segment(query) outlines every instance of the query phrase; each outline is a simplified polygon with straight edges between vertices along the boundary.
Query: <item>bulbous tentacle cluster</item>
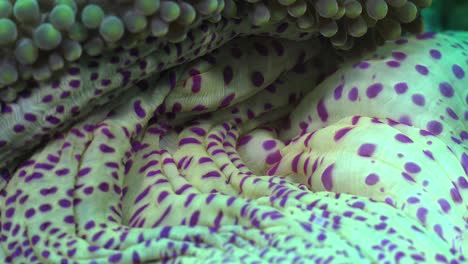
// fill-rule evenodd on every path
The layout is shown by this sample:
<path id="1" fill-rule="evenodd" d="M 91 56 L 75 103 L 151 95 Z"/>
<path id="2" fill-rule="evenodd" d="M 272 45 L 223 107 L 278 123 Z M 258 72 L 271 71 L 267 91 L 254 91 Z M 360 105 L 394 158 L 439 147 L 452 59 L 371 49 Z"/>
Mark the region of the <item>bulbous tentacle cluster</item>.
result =
<path id="1" fill-rule="evenodd" d="M 20 80 L 47 80 L 57 71 L 64 69 L 68 63 L 78 60 L 82 55 L 99 56 L 104 51 L 119 47 L 129 48 L 151 36 L 175 43 L 185 41 L 190 29 L 200 26 L 202 22 L 218 23 L 225 19 L 237 20 L 246 18 L 253 27 L 275 24 L 282 25 L 285 21 L 292 25 L 299 32 L 313 32 L 329 39 L 337 49 L 350 50 L 354 45 L 355 40 L 369 34 L 368 38 L 381 40 L 397 38 L 404 31 L 414 31 L 420 28 L 419 9 L 429 5 L 431 0 L 277 0 L 246 1 L 222 0 L 192 0 L 188 1 L 152 0 L 113 1 L 34 0 L 1 0 L 0 5 L 0 84 L 0 88 L 11 85 Z M 279 28 L 279 33 L 285 29 Z"/>

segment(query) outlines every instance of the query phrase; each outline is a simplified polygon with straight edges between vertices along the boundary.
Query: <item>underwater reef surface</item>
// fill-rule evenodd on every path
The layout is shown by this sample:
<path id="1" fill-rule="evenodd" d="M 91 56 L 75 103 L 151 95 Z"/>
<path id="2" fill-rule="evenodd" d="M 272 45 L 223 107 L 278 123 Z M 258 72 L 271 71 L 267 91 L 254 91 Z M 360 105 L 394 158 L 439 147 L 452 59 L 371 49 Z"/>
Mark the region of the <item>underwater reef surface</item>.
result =
<path id="1" fill-rule="evenodd" d="M 2 64 L 0 68 L 0 259 L 5 263 L 209 263 L 467 263 L 468 235 L 468 33 L 461 31 L 413 34 L 423 29 L 420 11 L 432 1 L 378 0 L 245 2 L 200 0 L 195 2 L 147 1 L 78 1 L 0 1 L 0 26 L 7 25 L 0 33 Z"/>

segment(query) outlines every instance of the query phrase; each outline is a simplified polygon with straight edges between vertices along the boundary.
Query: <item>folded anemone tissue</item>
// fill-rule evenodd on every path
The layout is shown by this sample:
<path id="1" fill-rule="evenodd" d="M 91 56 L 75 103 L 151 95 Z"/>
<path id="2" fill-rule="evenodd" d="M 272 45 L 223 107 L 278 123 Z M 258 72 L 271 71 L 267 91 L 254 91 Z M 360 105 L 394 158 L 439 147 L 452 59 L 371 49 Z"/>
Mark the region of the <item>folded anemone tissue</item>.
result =
<path id="1" fill-rule="evenodd" d="M 88 263 L 467 263 L 468 249 L 468 30 L 464 1 L 417 0 L 0 0 L 0 263 Z"/>

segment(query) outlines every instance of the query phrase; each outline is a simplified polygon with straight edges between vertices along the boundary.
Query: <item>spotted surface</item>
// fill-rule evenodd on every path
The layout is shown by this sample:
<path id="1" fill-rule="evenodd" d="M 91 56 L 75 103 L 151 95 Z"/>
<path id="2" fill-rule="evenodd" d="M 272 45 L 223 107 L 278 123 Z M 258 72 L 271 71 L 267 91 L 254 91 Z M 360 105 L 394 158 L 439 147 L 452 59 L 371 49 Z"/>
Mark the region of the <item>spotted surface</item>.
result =
<path id="1" fill-rule="evenodd" d="M 267 33 L 272 36 L 298 40 L 310 38 L 310 34 L 301 34 L 291 28 L 285 29 L 280 32 L 276 32 L 277 25 L 266 26 L 255 30 L 250 30 L 249 24 L 245 22 L 232 23 L 224 20 L 224 23 L 206 24 L 188 33 L 188 40 L 178 44 L 169 44 L 156 38 L 148 38 L 143 44 L 131 49 L 117 49 L 97 58 L 83 58 L 78 64 L 74 64 L 63 74 L 51 81 L 21 83 L 25 87 L 18 88 L 23 92 L 17 93 L 13 91 L 13 101 L 5 100 L 1 101 L 0 125 L 2 129 L 0 136 L 0 168 L 5 166 L 43 141 L 47 141 L 53 132 L 62 131 L 70 126 L 76 120 L 85 116 L 106 103 L 114 101 L 118 104 L 118 95 L 125 93 L 132 94 L 131 87 L 136 84 L 141 90 L 149 87 L 145 79 L 177 65 L 183 64 L 208 53 L 236 37 L 244 35 L 247 31 L 253 34 Z M 277 43 L 270 49 L 272 55 L 283 56 L 285 52 L 285 48 Z M 233 57 L 243 55 L 235 53 L 240 49 L 233 47 Z M 209 63 L 213 56 L 205 58 Z"/>
<path id="2" fill-rule="evenodd" d="M 1 194 L 1 257 L 8 263 L 141 263 L 145 261 L 195 262 L 201 258 L 208 263 L 308 263 L 312 262 L 383 263 L 465 263 L 468 196 L 466 131 L 468 118 L 467 61 L 468 35 L 459 33 L 455 35 L 422 35 L 390 43 L 359 61 L 342 65 L 322 82 L 323 76 L 334 68 L 327 50 L 317 50 L 314 42 L 274 41 L 267 38 L 244 39 L 227 45 L 214 53 L 134 85 L 120 97 L 123 101 L 105 105 L 51 140 L 19 166 Z M 241 63 L 225 63 L 237 60 Z"/>

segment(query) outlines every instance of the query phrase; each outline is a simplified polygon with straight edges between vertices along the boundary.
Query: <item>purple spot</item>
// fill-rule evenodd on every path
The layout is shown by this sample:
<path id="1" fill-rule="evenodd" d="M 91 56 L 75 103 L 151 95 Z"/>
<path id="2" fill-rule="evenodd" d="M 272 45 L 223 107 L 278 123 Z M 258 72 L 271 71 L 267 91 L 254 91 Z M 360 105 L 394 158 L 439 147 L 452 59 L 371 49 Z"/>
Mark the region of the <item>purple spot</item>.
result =
<path id="1" fill-rule="evenodd" d="M 409 42 L 408 41 L 408 40 L 404 38 L 402 38 L 397 40 L 396 39 L 395 44 L 399 45 L 403 45 Z"/>
<path id="2" fill-rule="evenodd" d="M 68 98 L 70 95 L 71 94 L 70 91 L 64 91 L 60 94 L 60 98 L 63 99 Z"/>
<path id="3" fill-rule="evenodd" d="M 383 222 L 381 223 L 380 223 L 374 226 L 376 227 L 373 227 L 377 230 L 384 230 L 387 226 L 387 224 Z"/>
<path id="4" fill-rule="evenodd" d="M 64 106 L 63 105 L 59 105 L 56 107 L 56 111 L 59 113 L 63 113 L 64 111 Z"/>
<path id="5" fill-rule="evenodd" d="M 341 85 L 337 86 L 334 91 L 334 98 L 335 100 L 339 100 L 342 96 L 342 94 L 344 86 L 342 83 Z"/>
<path id="6" fill-rule="evenodd" d="M 35 122 L 37 119 L 35 115 L 30 113 L 25 113 L 24 115 L 24 119 L 30 122 Z"/>
<path id="7" fill-rule="evenodd" d="M 238 142 L 238 147 L 245 145 L 252 139 L 252 136 L 248 135 L 241 137 Z"/>
<path id="8" fill-rule="evenodd" d="M 69 169 L 65 168 L 64 169 L 60 169 L 55 172 L 56 175 L 60 177 L 63 176 L 67 175 L 69 173 Z"/>
<path id="9" fill-rule="evenodd" d="M 439 224 L 435 224 L 433 229 L 438 235 L 442 240 L 447 241 L 444 237 L 443 235 L 443 231 L 441 226 Z M 449 262 L 452 264 L 458 263 L 459 262 L 453 261 Z"/>
<path id="10" fill-rule="evenodd" d="M 87 167 L 85 168 L 84 168 L 79 171 L 77 176 L 80 177 L 82 177 L 88 174 L 91 170 L 91 168 Z"/>
<path id="11" fill-rule="evenodd" d="M 455 120 L 459 120 L 459 119 L 458 115 L 454 112 L 452 108 L 448 107 L 447 109 L 446 107 L 446 112 L 448 115 L 449 116 L 453 119 Z"/>
<path id="12" fill-rule="evenodd" d="M 34 216 L 35 214 L 36 213 L 34 208 L 30 208 L 25 211 L 25 216 L 26 218 L 30 218 Z"/>
<path id="13" fill-rule="evenodd" d="M 61 207 L 66 208 L 70 207 L 72 203 L 68 200 L 66 199 L 62 199 L 58 201 L 58 203 Z"/>
<path id="14" fill-rule="evenodd" d="M 434 160 L 435 160 L 431 151 L 427 150 L 424 150 L 423 152 L 425 156 L 427 156 L 429 159 Z"/>
<path id="15" fill-rule="evenodd" d="M 461 176 L 458 179 L 458 185 L 459 185 L 461 189 L 468 189 L 468 180 L 465 178 Z M 466 165 L 468 165 L 468 156 L 466 156 L 467 160 L 465 161 L 467 161 Z"/>
<path id="16" fill-rule="evenodd" d="M 426 223 L 426 219 L 428 211 L 426 208 L 422 207 L 420 207 L 419 209 L 418 207 L 417 213 L 417 217 L 422 224 L 425 224 Z"/>
<path id="17" fill-rule="evenodd" d="M 200 213 L 200 211 L 196 210 L 198 211 L 195 211 L 192 215 L 190 219 L 189 226 L 192 227 L 196 226 L 198 222 Z"/>
<path id="18" fill-rule="evenodd" d="M 263 73 L 261 73 L 257 71 L 256 71 L 252 73 L 251 80 L 253 84 L 257 87 L 260 87 L 264 82 L 264 78 L 262 74 Z"/>
<path id="19" fill-rule="evenodd" d="M 386 201 L 384 202 L 391 206 L 394 206 L 393 201 L 390 197 L 387 197 L 387 199 L 386 197 L 384 201 Z"/>
<path id="20" fill-rule="evenodd" d="M 105 144 L 101 144 L 100 143 L 99 148 L 102 151 L 100 152 L 107 153 L 111 153 L 115 152 L 115 149 Z"/>
<path id="21" fill-rule="evenodd" d="M 318 115 L 320 118 L 322 122 L 326 122 L 328 118 L 328 114 L 327 110 L 323 101 L 323 99 L 322 99 L 318 102 L 317 107 L 317 111 Z"/>
<path id="22" fill-rule="evenodd" d="M 56 125 L 61 122 L 60 121 L 57 117 L 49 115 L 47 116 L 46 116 L 45 120 L 52 124 Z"/>
<path id="23" fill-rule="evenodd" d="M 446 199 L 441 198 L 441 199 L 438 200 L 438 202 L 442 211 L 445 213 L 448 213 L 451 208 L 450 204 L 449 203 Z"/>
<path id="24" fill-rule="evenodd" d="M 206 132 L 204 129 L 197 127 L 193 127 L 189 130 L 191 131 L 197 135 L 201 137 L 205 136 Z"/>
<path id="25" fill-rule="evenodd" d="M 448 83 L 447 82 L 443 82 L 439 84 L 439 90 L 443 96 L 451 98 L 454 94 L 454 90 L 452 86 Z"/>
<path id="26" fill-rule="evenodd" d="M 297 173 L 298 171 L 298 165 L 299 161 L 303 154 L 302 151 L 301 153 L 297 154 L 293 159 L 291 163 L 291 168 L 294 173 Z"/>
<path id="27" fill-rule="evenodd" d="M 172 107 L 172 112 L 177 113 L 175 112 L 180 112 L 182 108 L 182 104 L 181 104 L 178 102 L 176 102 Z"/>
<path id="28" fill-rule="evenodd" d="M 392 60 L 390 62 L 389 60 L 386 64 L 390 67 L 392 68 L 396 68 L 400 67 L 400 62 Z"/>
<path id="29" fill-rule="evenodd" d="M 325 169 L 321 177 L 321 180 L 324 187 L 327 191 L 331 191 L 331 190 L 333 187 L 332 173 L 334 166 L 334 164 L 331 164 Z"/>
<path id="30" fill-rule="evenodd" d="M 442 55 L 441 55 L 440 51 L 433 49 L 431 49 L 430 52 L 429 51 L 431 57 L 437 60 L 439 60 L 440 59 Z"/>
<path id="31" fill-rule="evenodd" d="M 396 140 L 402 143 L 413 143 L 413 140 L 412 140 L 407 136 L 403 134 L 400 133 L 395 136 L 395 138 Z"/>
<path id="32" fill-rule="evenodd" d="M 233 93 L 224 98 L 220 105 L 220 107 L 227 107 L 232 101 L 235 97 L 235 93 Z"/>
<path id="33" fill-rule="evenodd" d="M 39 206 L 39 210 L 42 212 L 47 212 L 51 210 L 52 210 L 52 206 L 49 204 L 41 204 L 43 205 Z"/>
<path id="34" fill-rule="evenodd" d="M 452 67 L 452 71 L 456 78 L 459 79 L 463 79 L 465 75 L 465 72 L 464 71 L 459 65 L 455 64 Z"/>
<path id="35" fill-rule="evenodd" d="M 202 179 L 213 178 L 220 178 L 221 176 L 221 174 L 219 172 L 215 171 L 210 171 L 208 172 L 201 177 Z"/>
<path id="36" fill-rule="evenodd" d="M 266 140 L 262 145 L 264 149 L 268 151 L 269 150 L 270 150 L 276 147 L 277 143 L 276 145 L 276 141 L 272 140 Z"/>
<path id="37" fill-rule="evenodd" d="M 468 131 L 461 131 L 460 134 L 460 138 L 463 140 L 468 140 Z"/>
<path id="38" fill-rule="evenodd" d="M 452 200 L 456 203 L 461 203 L 463 200 L 460 193 L 459 192 L 457 188 L 451 188 L 450 191 L 451 196 Z"/>
<path id="39" fill-rule="evenodd" d="M 6 218 L 10 218 L 14 215 L 15 209 L 14 207 L 10 207 L 12 208 L 8 208 L 5 212 L 5 214 Z"/>
<path id="40" fill-rule="evenodd" d="M 334 141 L 338 141 L 343 137 L 350 131 L 354 128 L 351 127 L 346 127 L 348 128 L 343 128 L 337 131 L 334 136 Z"/>
<path id="41" fill-rule="evenodd" d="M 91 195 L 94 191 L 94 188 L 91 186 L 84 188 L 83 192 L 87 195 Z"/>
<path id="42" fill-rule="evenodd" d="M 426 130 L 422 129 L 420 131 L 420 135 L 426 137 L 427 136 L 429 136 L 434 135 L 432 133 Z"/>
<path id="43" fill-rule="evenodd" d="M 433 120 L 429 122 L 428 122 L 426 126 L 427 130 L 430 132 L 435 135 L 439 135 L 443 130 L 443 126 L 440 122 Z"/>
<path id="44" fill-rule="evenodd" d="M 162 191 L 159 195 L 156 202 L 161 203 L 170 195 L 170 193 L 166 191 Z M 151 186 L 148 186 L 145 190 L 145 191 L 140 194 L 137 198 L 136 200 L 135 198 L 135 203 L 136 203 L 143 199 L 148 193 L 151 188 Z"/>
<path id="45" fill-rule="evenodd" d="M 419 65 L 419 64 L 415 66 L 416 71 L 420 74 L 425 76 L 428 75 L 429 71 L 427 67 L 422 65 Z"/>
<path id="46" fill-rule="evenodd" d="M 172 70 L 169 74 L 169 81 L 171 90 L 175 88 L 177 84 L 177 77 L 175 72 L 173 71 Z"/>
<path id="47" fill-rule="evenodd" d="M 415 197 L 410 197 L 407 199 L 408 203 L 413 204 L 419 203 L 420 202 L 419 198 Z"/>
<path id="48" fill-rule="evenodd" d="M 101 85 L 104 86 L 109 86 L 111 84 L 111 80 L 107 79 L 103 79 L 102 81 L 101 79 Z"/>
<path id="49" fill-rule="evenodd" d="M 365 180 L 365 183 L 370 186 L 375 185 L 379 180 L 379 176 L 373 173 L 372 173 L 368 175 Z"/>
<path id="50" fill-rule="evenodd" d="M 105 182 L 103 182 L 99 184 L 98 188 L 103 192 L 107 192 L 109 189 L 109 184 Z"/>
<path id="51" fill-rule="evenodd" d="M 278 151 L 276 151 L 268 155 L 266 159 L 266 163 L 269 164 L 269 165 L 274 164 L 281 160 L 282 157 L 280 152 Z"/>
<path id="52" fill-rule="evenodd" d="M 194 106 L 192 110 L 195 111 L 203 111 L 207 109 L 208 108 L 204 105 L 199 104 L 195 106 L 195 108 Z"/>
<path id="53" fill-rule="evenodd" d="M 399 61 L 406 59 L 407 55 L 403 52 L 395 51 L 397 52 L 392 52 L 392 57 L 397 60 L 401 60 Z"/>
<path id="54" fill-rule="evenodd" d="M 417 93 L 419 94 L 416 94 L 412 95 L 412 99 L 413 103 L 419 106 L 424 106 L 425 104 L 425 99 L 424 95 Z"/>
<path id="55" fill-rule="evenodd" d="M 404 172 L 402 172 L 402 174 L 403 178 L 409 181 L 414 183 L 415 182 L 414 178 L 409 175 L 408 173 Z"/>
<path id="56" fill-rule="evenodd" d="M 348 95 L 348 99 L 353 102 L 357 100 L 358 96 L 358 91 L 357 87 L 354 87 L 349 91 Z"/>
<path id="57" fill-rule="evenodd" d="M 368 98 L 373 98 L 377 97 L 379 93 L 383 90 L 383 87 L 381 83 L 375 83 L 368 87 L 366 91 L 366 94 Z"/>
<path id="58" fill-rule="evenodd" d="M 408 126 L 412 126 L 412 122 L 410 117 L 406 115 L 403 115 L 405 116 L 401 116 L 399 119 L 399 122 Z"/>
<path id="59" fill-rule="evenodd" d="M 181 146 L 189 144 L 201 144 L 201 143 L 198 139 L 191 137 L 185 137 L 180 140 L 178 145 Z"/>
<path id="60" fill-rule="evenodd" d="M 448 263 L 447 258 L 444 256 L 440 254 L 436 254 L 436 258 L 435 256 L 436 261 L 446 263 Z"/>
<path id="61" fill-rule="evenodd" d="M 122 256 L 122 254 L 121 253 L 117 253 L 117 254 L 112 255 L 108 258 L 109 262 L 113 263 L 115 262 L 119 262 L 121 260 Z"/>
<path id="62" fill-rule="evenodd" d="M 366 143 L 361 145 L 358 151 L 358 155 L 362 157 L 371 157 L 375 151 L 377 145 L 373 144 Z"/>
<path id="63" fill-rule="evenodd" d="M 192 76 L 191 78 L 192 82 L 192 86 L 191 89 L 192 93 L 196 93 L 200 92 L 201 88 L 201 83 L 202 79 L 198 72 L 197 74 Z"/>
<path id="64" fill-rule="evenodd" d="M 397 94 L 402 94 L 406 92 L 408 88 L 408 87 L 407 83 L 403 82 L 399 82 L 401 83 L 397 83 L 394 87 L 394 91 L 395 90 Z"/>
<path id="65" fill-rule="evenodd" d="M 133 107 L 134 105 L 134 110 L 138 117 L 140 118 L 144 118 L 146 115 L 145 111 L 141 106 L 141 102 L 142 101 L 138 100 L 134 103 Z"/>
<path id="66" fill-rule="evenodd" d="M 90 76 L 90 80 L 93 81 L 97 80 L 99 78 L 99 74 L 97 73 L 92 73 Z"/>
<path id="67" fill-rule="evenodd" d="M 69 86 L 76 89 L 77 87 L 78 89 L 81 83 L 79 80 L 72 80 L 69 82 Z"/>
<path id="68" fill-rule="evenodd" d="M 13 129 L 16 133 L 20 133 L 24 131 L 25 129 L 24 125 L 18 124 L 16 125 L 14 125 Z"/>
<path id="69" fill-rule="evenodd" d="M 71 75 L 76 75 L 80 74 L 80 68 L 78 67 L 72 67 L 68 69 L 68 73 Z"/>
<path id="70" fill-rule="evenodd" d="M 231 67 L 230 66 L 226 66 L 223 71 L 223 76 L 225 85 L 229 85 L 233 78 L 233 71 Z"/>
<path id="71" fill-rule="evenodd" d="M 355 65 L 360 69 L 368 69 L 370 67 L 370 63 L 363 61 L 357 64 Z"/>
<path id="72" fill-rule="evenodd" d="M 423 40 L 432 39 L 436 36 L 436 33 L 434 32 L 426 32 L 424 33 L 419 34 L 415 37 L 419 40 Z"/>
<path id="73" fill-rule="evenodd" d="M 353 116 L 352 119 L 352 125 L 356 125 L 359 121 L 361 117 L 362 116 Z"/>

